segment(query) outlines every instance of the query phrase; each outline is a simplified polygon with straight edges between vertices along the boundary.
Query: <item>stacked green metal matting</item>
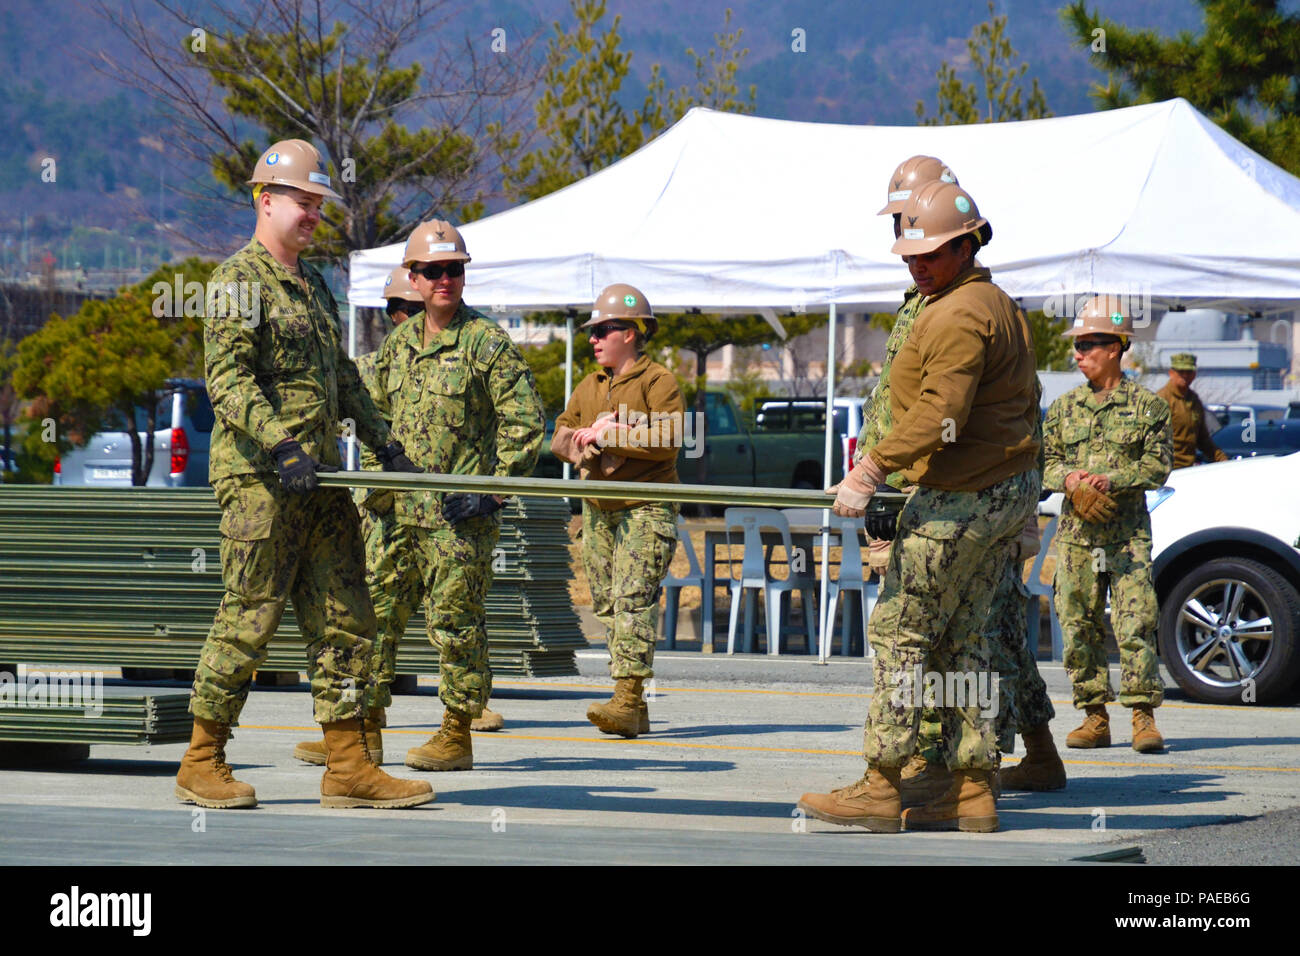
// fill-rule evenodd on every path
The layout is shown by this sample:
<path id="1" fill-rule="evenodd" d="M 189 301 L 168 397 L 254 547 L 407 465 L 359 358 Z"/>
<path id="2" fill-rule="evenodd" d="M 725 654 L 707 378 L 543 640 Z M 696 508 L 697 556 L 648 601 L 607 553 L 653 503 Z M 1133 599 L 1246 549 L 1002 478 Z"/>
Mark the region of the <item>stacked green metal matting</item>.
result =
<path id="1" fill-rule="evenodd" d="M 0 663 L 68 663 L 108 666 L 194 668 L 220 599 L 219 510 L 210 489 L 73 488 L 0 485 Z M 575 650 L 588 647 L 570 599 L 569 508 L 563 499 L 515 498 L 505 511 L 493 585 L 486 604 L 491 666 L 496 674 L 518 676 L 576 676 Z M 427 636 L 422 608 L 412 616 L 396 659 L 398 674 L 437 674 L 439 656 Z M 290 603 L 262 670 L 301 671 L 306 667 L 304 646 Z"/>
<path id="2" fill-rule="evenodd" d="M 190 741 L 193 717 L 188 713 L 189 691 L 139 687 L 109 686 L 100 688 L 99 714 L 90 714 L 81 706 L 62 707 L 11 705 L 0 707 L 0 740 L 11 742 L 109 744 L 164 744 Z"/>

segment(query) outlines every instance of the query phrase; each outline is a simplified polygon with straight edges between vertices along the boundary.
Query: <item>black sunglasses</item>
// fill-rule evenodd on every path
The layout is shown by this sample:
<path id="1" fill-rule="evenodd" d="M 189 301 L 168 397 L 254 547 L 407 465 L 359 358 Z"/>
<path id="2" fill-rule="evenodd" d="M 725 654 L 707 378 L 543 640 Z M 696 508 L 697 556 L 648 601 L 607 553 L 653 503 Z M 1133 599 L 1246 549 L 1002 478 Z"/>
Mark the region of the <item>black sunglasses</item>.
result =
<path id="1" fill-rule="evenodd" d="M 423 264 L 411 267 L 411 271 L 422 276 L 431 281 L 436 281 L 442 278 L 444 274 L 451 278 L 460 278 L 465 274 L 464 262 L 455 261 L 444 265 L 433 263 Z"/>
<path id="2" fill-rule="evenodd" d="M 627 331 L 630 329 L 626 326 L 610 323 L 600 325 L 590 328 L 590 336 L 596 339 L 602 339 L 613 332 Z"/>
<path id="3" fill-rule="evenodd" d="M 1096 347 L 1102 347 L 1119 343 L 1118 339 L 1109 338 L 1105 340 L 1094 340 L 1082 341 L 1076 340 L 1074 344 L 1074 350 L 1084 355 Z"/>

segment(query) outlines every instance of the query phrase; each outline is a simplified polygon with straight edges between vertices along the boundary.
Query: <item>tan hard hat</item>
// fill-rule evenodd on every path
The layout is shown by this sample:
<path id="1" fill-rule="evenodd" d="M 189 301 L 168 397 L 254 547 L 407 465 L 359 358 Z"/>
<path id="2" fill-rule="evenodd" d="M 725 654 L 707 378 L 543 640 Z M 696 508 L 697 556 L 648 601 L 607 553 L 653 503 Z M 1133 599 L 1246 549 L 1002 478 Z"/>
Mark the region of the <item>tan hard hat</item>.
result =
<path id="1" fill-rule="evenodd" d="M 658 330 L 658 324 L 650 305 L 641 291 L 633 286 L 622 283 L 615 283 L 606 287 L 600 294 L 594 304 L 591 318 L 583 324 L 582 328 L 592 327 L 608 321 L 625 322 L 636 326 L 648 339 Z"/>
<path id="2" fill-rule="evenodd" d="M 890 177 L 887 192 L 887 204 L 879 211 L 878 215 L 901 213 L 903 206 L 914 190 L 931 181 L 940 181 L 958 184 L 958 179 L 948 166 L 935 157 L 924 155 L 916 155 L 902 162 Z"/>
<path id="3" fill-rule="evenodd" d="M 278 141 L 262 154 L 247 185 L 253 186 L 278 185 L 296 188 L 306 192 L 334 199 L 342 199 L 331 187 L 329 175 L 325 172 L 319 151 L 310 143 L 299 139 Z"/>
<path id="4" fill-rule="evenodd" d="M 399 299 L 407 302 L 423 304 L 423 300 L 419 293 L 414 290 L 409 281 L 409 269 L 405 267 L 398 267 L 392 271 L 386 280 L 382 295 L 385 300 Z"/>
<path id="5" fill-rule="evenodd" d="M 1120 297 L 1108 295 L 1098 295 L 1089 300 L 1076 315 L 1070 328 L 1062 333 L 1063 337 L 1074 337 L 1090 334 L 1114 335 L 1123 338 L 1125 342 L 1133 335 L 1132 321 L 1124 302 Z"/>
<path id="6" fill-rule="evenodd" d="M 974 236 L 983 244 L 992 233 L 986 218 L 982 218 L 974 201 L 966 191 L 956 184 L 940 181 L 932 181 L 915 189 L 904 205 L 901 215 L 901 234 L 891 248 L 892 253 L 902 255 L 918 255 L 933 252 L 952 239 L 969 234 Z"/>
<path id="7" fill-rule="evenodd" d="M 458 229 L 449 222 L 441 220 L 432 220 L 420 224 L 411 234 L 406 244 L 403 257 L 403 265 L 408 268 L 416 263 L 444 261 L 471 261 L 463 238 Z"/>

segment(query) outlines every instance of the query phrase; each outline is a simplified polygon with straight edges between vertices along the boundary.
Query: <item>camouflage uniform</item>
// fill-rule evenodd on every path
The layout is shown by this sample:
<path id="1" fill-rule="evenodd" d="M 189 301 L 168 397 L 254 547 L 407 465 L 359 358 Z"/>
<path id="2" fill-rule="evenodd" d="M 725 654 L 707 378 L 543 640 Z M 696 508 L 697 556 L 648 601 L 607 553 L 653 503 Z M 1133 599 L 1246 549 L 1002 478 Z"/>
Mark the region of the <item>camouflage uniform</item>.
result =
<path id="1" fill-rule="evenodd" d="M 419 586 L 402 586 L 401 582 L 411 581 L 416 567 L 413 549 L 404 545 L 409 537 L 397 522 L 394 512 L 394 491 L 387 489 L 356 489 L 352 492 L 360 513 L 368 585 L 379 625 L 370 662 L 372 684 L 390 688 L 394 680 L 397 646 L 405 631 L 406 624 L 423 594 Z M 374 369 L 378 351 L 357 358 L 356 365 L 364 386 L 374 393 Z M 359 463 L 363 470 L 379 471 L 383 468 L 374 453 L 362 446 Z M 384 567 L 380 576 L 375 573 L 382 563 Z"/>
<path id="2" fill-rule="evenodd" d="M 343 489 L 320 489 L 302 496 L 282 490 L 271 448 L 292 437 L 317 461 L 340 465 L 336 440 L 341 418 L 351 419 L 360 438 L 374 448 L 386 444 L 389 432 L 341 345 L 335 301 L 320 273 L 300 260 L 301 280 L 284 267 L 255 239 L 213 272 L 204 325 L 206 379 L 216 418 L 211 440 L 210 479 L 221 508 L 221 560 L 225 593 L 200 656 L 189 709 L 198 717 L 229 724 L 238 720 L 254 671 L 262 662 L 291 594 L 298 625 L 305 637 L 316 721 L 324 723 L 362 716 L 360 687 L 365 684 L 376 620 L 364 584 L 360 532 L 356 511 Z M 258 282 L 256 297 L 240 295 Z"/>
<path id="3" fill-rule="evenodd" d="M 657 637 L 657 611 L 661 583 L 667 574 L 677 541 L 677 505 L 647 502 L 609 512 L 586 504 L 583 510 L 583 560 L 592 596 L 594 614 L 607 631 L 613 679 L 653 676 L 652 664 Z"/>
<path id="4" fill-rule="evenodd" d="M 902 767 L 916 750 L 922 690 L 912 678 L 918 666 L 923 673 L 986 675 L 992 680 L 995 653 L 985 627 L 992 601 L 1022 528 L 1036 501 L 1037 474 L 1031 471 L 1020 473 L 977 492 L 965 492 L 919 487 L 904 507 L 878 602 L 869 622 L 869 638 L 876 652 L 873 670 L 874 685 L 863 749 L 870 766 Z M 939 706 L 944 740 L 948 742 L 947 765 L 952 769 L 994 769 L 998 755 L 993 714 L 982 714 L 978 702 L 961 707 Z M 940 589 L 932 585 L 937 578 L 944 582 Z"/>
<path id="5" fill-rule="evenodd" d="M 895 323 L 887 340 L 885 354 L 878 381 L 871 393 L 863 411 L 864 422 L 857 442 L 854 456 L 856 464 L 867 451 L 881 441 L 893 426 L 890 403 L 890 374 L 894 358 L 905 342 L 923 306 L 925 297 L 921 295 L 917 287 L 913 285 L 906 291 L 904 301 L 897 311 Z M 885 479 L 895 490 L 903 490 L 905 482 L 900 473 L 894 473 Z"/>
<path id="6" fill-rule="evenodd" d="M 372 393 L 381 412 L 392 422 L 393 439 L 401 441 L 415 466 L 441 474 L 528 476 L 535 466 L 544 429 L 543 413 L 529 368 L 507 334 L 498 325 L 462 303 L 447 328 L 423 342 L 425 321 L 410 320 L 390 332 L 376 360 Z M 369 585 L 385 642 L 380 669 L 390 675 L 374 685 L 369 702 L 372 707 L 392 704 L 389 684 L 398 643 L 415 602 L 424 598 L 430 639 L 440 651 L 440 698 L 447 707 L 478 717 L 492 692 L 485 627 L 485 603 L 492 579 L 492 558 L 499 532 L 500 512 L 450 525 L 442 516 L 443 493 L 428 491 L 395 492 L 391 536 L 381 531 L 379 560 L 369 568 Z"/>
<path id="7" fill-rule="evenodd" d="M 1106 524 L 1090 524 L 1076 514 L 1068 498 L 1063 505 L 1056 536 L 1058 559 L 1055 581 L 1055 606 L 1065 639 L 1065 665 L 1073 684 L 1076 709 L 1116 700 L 1110 681 L 1105 646 L 1104 615 L 1107 591 L 1111 593 L 1112 620 L 1121 657 L 1121 705 L 1160 704 L 1164 696 L 1155 649 L 1158 612 L 1151 571 L 1151 528 L 1143 491 L 1160 487 L 1170 473 L 1173 458 L 1169 407 L 1161 398 L 1125 378 L 1106 397 L 1098 397 L 1086 383 L 1054 401 L 1045 420 L 1045 488 L 1063 492 L 1066 476 L 1077 469 L 1108 476 L 1119 514 Z"/>

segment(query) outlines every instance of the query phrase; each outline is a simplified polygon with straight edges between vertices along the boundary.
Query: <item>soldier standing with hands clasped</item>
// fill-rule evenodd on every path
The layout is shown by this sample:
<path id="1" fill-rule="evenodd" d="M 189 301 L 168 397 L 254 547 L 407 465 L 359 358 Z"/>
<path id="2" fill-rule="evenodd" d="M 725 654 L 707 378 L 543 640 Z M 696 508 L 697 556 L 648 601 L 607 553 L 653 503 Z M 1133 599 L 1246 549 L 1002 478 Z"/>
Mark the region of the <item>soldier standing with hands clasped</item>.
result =
<path id="1" fill-rule="evenodd" d="M 221 509 L 221 563 L 225 593 L 200 657 L 190 707 L 195 717 L 192 738 L 176 778 L 176 797 L 212 809 L 256 806 L 254 788 L 235 779 L 225 760 L 225 744 L 245 702 L 254 670 L 263 662 L 290 595 L 304 637 L 316 719 L 323 727 L 328 758 L 321 786 L 322 806 L 406 808 L 435 799 L 428 783 L 391 778 L 369 760 L 362 737 L 363 699 L 376 623 L 365 581 L 358 515 L 345 489 L 319 489 L 316 470 L 336 470 L 340 462 L 336 441 L 341 418 L 352 418 L 359 434 L 389 470 L 406 465 L 402 446 L 393 440 L 341 344 L 334 299 L 320 273 L 300 259 L 318 223 L 324 198 L 338 199 L 314 147 L 299 139 L 275 143 L 258 161 L 251 182 L 257 220 L 253 239 L 213 272 L 204 325 L 206 379 L 216 418 L 211 441 L 210 478 Z"/>
<path id="2" fill-rule="evenodd" d="M 579 465 L 582 479 L 677 483 L 676 461 L 681 442 L 684 406 L 675 375 L 643 354 L 646 340 L 657 331 L 657 320 L 641 291 L 627 284 L 613 284 L 602 291 L 594 306 L 591 319 L 585 324 L 600 369 L 585 378 L 574 391 L 564 412 L 558 418 L 551 448 L 557 457 Z M 602 732 L 630 738 L 650 731 L 648 707 L 642 695 L 644 681 L 651 678 L 657 631 L 655 616 L 659 594 L 677 543 L 677 505 L 646 501 L 588 500 L 583 500 L 583 560 L 598 620 L 606 626 L 615 691 L 611 701 L 590 706 L 587 716 Z"/>
<path id="3" fill-rule="evenodd" d="M 1069 748 L 1109 747 L 1111 738 L 1106 702 L 1116 700 L 1110 683 L 1103 622 L 1108 589 L 1111 597 L 1112 621 L 1120 654 L 1121 685 L 1119 703 L 1132 709 L 1133 748 L 1140 752 L 1161 751 L 1164 742 L 1155 725 L 1153 710 L 1164 700 L 1155 647 L 1158 611 L 1151 566 L 1151 529 L 1144 491 L 1160 487 L 1170 473 L 1173 458 L 1169 407 L 1162 398 L 1122 376 L 1121 356 L 1130 346 L 1133 324 L 1120 298 L 1098 295 L 1085 304 L 1064 336 L 1073 337 L 1076 362 L 1088 381 L 1052 402 L 1044 423 L 1045 454 L 1044 487 L 1066 493 L 1056 536 L 1058 559 L 1055 581 L 1055 607 L 1065 640 L 1065 666 L 1072 682 L 1075 707 L 1086 711 L 1085 721 L 1066 738 Z"/>

